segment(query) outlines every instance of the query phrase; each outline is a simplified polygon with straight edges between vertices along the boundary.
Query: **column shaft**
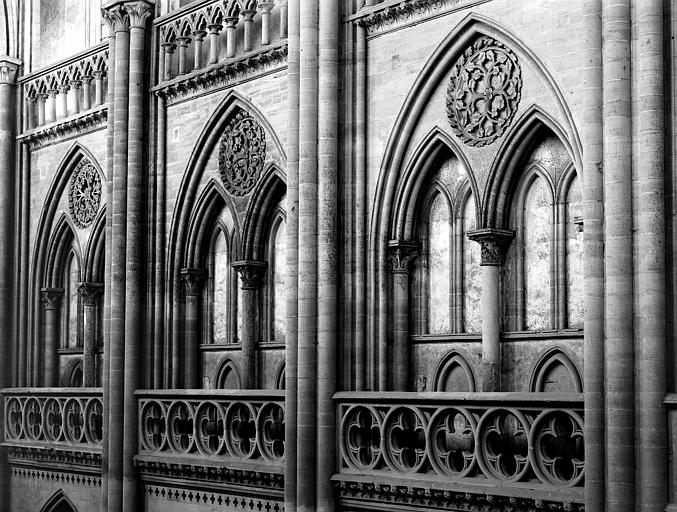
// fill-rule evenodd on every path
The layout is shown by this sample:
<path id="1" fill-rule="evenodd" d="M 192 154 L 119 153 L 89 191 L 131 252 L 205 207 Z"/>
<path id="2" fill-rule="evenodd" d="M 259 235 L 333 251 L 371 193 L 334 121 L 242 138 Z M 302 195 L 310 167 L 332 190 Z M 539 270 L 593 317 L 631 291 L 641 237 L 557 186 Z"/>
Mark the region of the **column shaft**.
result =
<path id="1" fill-rule="evenodd" d="M 635 511 L 634 402 L 633 303 L 632 168 L 631 56 L 631 33 L 630 0 L 603 0 L 603 105 L 605 232 L 605 271 L 606 293 L 605 309 L 606 325 L 605 361 L 606 393 L 606 443 L 607 447 L 606 470 L 607 479 L 606 486 L 607 509 L 617 511 Z"/>
<path id="2" fill-rule="evenodd" d="M 266 268 L 266 263 L 255 261 L 240 261 L 233 264 L 234 268 L 239 272 L 242 285 L 241 303 L 242 313 L 242 337 L 241 341 L 242 357 L 242 384 L 244 389 L 255 389 L 257 385 L 256 358 L 256 349 L 258 330 L 258 291 L 261 285 L 261 279 Z"/>
<path id="3" fill-rule="evenodd" d="M 41 288 L 42 300 L 44 307 L 44 338 L 45 342 L 44 351 L 44 385 L 48 387 L 55 387 L 59 386 L 59 363 L 58 359 L 59 337 L 59 321 L 61 301 L 63 296 L 63 289 L 55 288 Z"/>
<path id="4" fill-rule="evenodd" d="M 318 177 L 317 158 L 318 127 L 317 123 L 318 103 L 318 27 L 319 21 L 318 0 L 310 0 L 304 3 L 303 15 L 300 19 L 300 46 L 303 50 L 300 54 L 299 125 L 299 226 L 298 255 L 298 370 L 297 453 L 297 511 L 302 512 L 316 511 L 317 395 L 317 273 L 318 269 L 317 208 Z"/>
<path id="5" fill-rule="evenodd" d="M 637 395 L 639 409 L 637 431 L 638 445 L 637 449 L 639 478 L 638 506 L 642 512 L 658 512 L 664 510 L 667 502 L 668 470 L 667 416 L 663 402 L 666 390 L 666 278 L 665 251 L 666 243 L 665 220 L 664 117 L 663 0 L 633 0 L 638 32 L 637 56 L 631 65 L 639 87 L 633 89 L 633 102 L 638 111 L 635 115 L 638 139 L 636 162 L 637 203 L 638 207 L 636 237 L 638 260 L 635 265 L 638 322 L 636 348 L 637 366 L 639 370 Z"/>
<path id="6" fill-rule="evenodd" d="M 103 285 L 96 283 L 80 283 L 78 288 L 83 306 L 84 314 L 83 364 L 83 383 L 85 387 L 94 387 L 96 384 L 96 354 L 97 332 L 97 313 L 100 296 L 103 292 Z"/>
<path id="7" fill-rule="evenodd" d="M 499 266 L 493 265 L 482 265 L 482 391 L 500 391 L 500 357 L 500 289 L 499 285 L 500 279 Z"/>
<path id="8" fill-rule="evenodd" d="M 182 269 L 181 274 L 185 288 L 185 308 L 184 367 L 185 371 L 184 384 L 186 388 L 191 389 L 200 388 L 199 346 L 200 342 L 200 297 L 205 276 L 205 272 L 199 269 Z"/>
<path id="9" fill-rule="evenodd" d="M 288 71 L 288 119 L 287 142 L 287 200 L 286 251 L 287 326 L 285 341 L 286 356 L 285 377 L 285 441 L 286 445 L 285 462 L 285 496 L 284 500 L 285 510 L 289 512 L 297 512 L 297 416 L 298 404 L 297 400 L 298 384 L 297 380 L 298 368 L 298 299 L 299 183 L 299 114 L 300 60 L 300 0 L 290 0 L 289 6 Z"/>

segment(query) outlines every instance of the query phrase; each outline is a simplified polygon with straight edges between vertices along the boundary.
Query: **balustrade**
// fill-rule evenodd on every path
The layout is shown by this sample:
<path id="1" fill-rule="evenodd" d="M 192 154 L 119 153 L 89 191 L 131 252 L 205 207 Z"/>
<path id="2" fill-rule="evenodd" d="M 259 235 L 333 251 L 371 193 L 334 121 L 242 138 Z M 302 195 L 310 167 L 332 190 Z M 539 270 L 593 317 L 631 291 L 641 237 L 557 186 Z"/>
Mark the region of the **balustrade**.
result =
<path id="1" fill-rule="evenodd" d="M 81 53 L 23 77 L 20 81 L 23 85 L 26 108 L 24 131 L 31 130 L 46 124 L 54 123 L 101 106 L 107 94 L 108 43 L 104 42 Z"/>
<path id="2" fill-rule="evenodd" d="M 54 449 L 100 451 L 102 446 L 103 432 L 103 412 L 102 393 L 100 388 L 35 388 L 31 389 L 3 389 L 5 408 L 5 433 L 4 440 L 6 444 L 36 446 L 43 447 L 47 445 Z"/>
<path id="3" fill-rule="evenodd" d="M 341 475 L 376 475 L 380 473 L 405 477 L 422 476 L 436 482 L 493 483 L 498 487 L 505 486 L 534 488 L 540 485 L 549 491 L 565 490 L 569 500 L 582 495 L 584 482 L 584 440 L 583 397 L 579 394 L 551 396 L 547 394 L 497 393 L 467 394 L 455 393 L 339 393 L 335 397 L 338 403 L 340 470 Z"/>
<path id="4" fill-rule="evenodd" d="M 174 390 L 169 391 L 139 391 L 139 455 L 164 456 L 174 458 L 199 458 L 206 463 L 213 462 L 234 461 L 248 463 L 263 463 L 269 466 L 283 468 L 285 444 L 284 437 L 284 391 L 202 390 Z"/>
<path id="5" fill-rule="evenodd" d="M 284 40 L 287 36 L 287 0 L 202 0 L 154 20 L 160 34 L 159 82 L 168 81 L 219 63 L 222 60 L 230 60 L 259 51 L 263 51 L 277 40 Z"/>

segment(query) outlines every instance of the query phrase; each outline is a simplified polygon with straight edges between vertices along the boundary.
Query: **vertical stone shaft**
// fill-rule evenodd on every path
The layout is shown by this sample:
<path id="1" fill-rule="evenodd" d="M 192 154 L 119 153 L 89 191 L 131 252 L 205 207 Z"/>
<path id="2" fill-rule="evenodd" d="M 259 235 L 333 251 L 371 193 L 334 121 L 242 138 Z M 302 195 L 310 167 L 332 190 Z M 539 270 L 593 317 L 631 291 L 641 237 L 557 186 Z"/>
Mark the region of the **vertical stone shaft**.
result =
<path id="1" fill-rule="evenodd" d="M 166 109 L 164 97 L 160 96 L 157 102 L 157 130 L 156 199 L 156 236 L 155 247 L 156 269 L 155 280 L 154 343 L 153 357 L 154 377 L 153 387 L 159 390 L 163 384 L 164 354 L 163 350 L 165 310 L 165 215 L 166 173 Z"/>
<path id="2" fill-rule="evenodd" d="M 336 410 L 332 397 L 336 390 L 336 375 L 339 362 L 337 358 L 337 325 L 339 308 L 337 299 L 338 239 L 337 205 L 338 189 L 338 89 L 339 11 L 338 2 L 319 2 L 318 81 L 319 88 L 318 107 L 318 311 L 317 337 L 318 341 L 317 486 L 317 510 L 332 511 L 335 507 L 334 488 L 331 477 L 335 470 L 336 450 Z"/>
<path id="3" fill-rule="evenodd" d="M 468 234 L 468 238 L 481 244 L 482 295 L 482 391 L 489 392 L 500 391 L 501 381 L 500 321 L 501 317 L 500 298 L 500 268 L 503 263 L 505 249 L 515 235 L 512 231 L 495 229 L 481 229 Z"/>
<path id="4" fill-rule="evenodd" d="M 233 267 L 239 272 L 242 285 L 242 338 L 241 342 L 243 375 L 242 384 L 244 389 L 255 389 L 257 381 L 256 370 L 256 349 L 258 328 L 258 291 L 261 285 L 261 281 L 266 268 L 266 263 L 255 261 L 242 261 L 233 263 Z"/>
<path id="5" fill-rule="evenodd" d="M 19 263 L 19 272 L 20 276 L 19 287 L 19 326 L 17 358 L 17 373 L 14 385 L 21 387 L 26 386 L 27 376 L 27 350 L 29 311 L 29 287 L 28 270 L 30 249 L 29 248 L 30 206 L 30 174 L 31 164 L 30 151 L 27 144 L 22 144 L 22 155 L 21 180 L 22 184 L 21 197 L 21 236 L 20 240 L 21 248 Z"/>
<path id="6" fill-rule="evenodd" d="M 317 166 L 318 138 L 317 114 L 318 110 L 318 0 L 311 0 L 304 3 L 303 15 L 300 20 L 300 46 L 303 50 L 300 55 L 299 124 L 299 221 L 298 258 L 298 358 L 297 465 L 297 511 L 304 512 L 316 511 L 316 463 L 317 363 L 317 260 L 318 256 L 317 217 L 318 170 Z"/>
<path id="7" fill-rule="evenodd" d="M 201 387 L 199 380 L 200 373 L 199 362 L 200 326 L 200 317 L 199 302 L 202 286 L 205 276 L 204 270 L 199 269 L 182 269 L 181 274 L 185 287 L 185 326 L 184 349 L 184 364 L 185 372 L 184 383 L 186 388 L 193 389 Z"/>
<path id="8" fill-rule="evenodd" d="M 583 152 L 582 187 L 584 215 L 584 337 L 584 379 L 586 480 L 585 489 L 585 507 L 587 512 L 603 512 L 605 508 L 605 443 L 604 398 L 604 263 L 602 171 L 601 167 L 603 155 L 602 136 L 602 40 L 601 7 L 599 0 L 586 0 L 583 10 L 584 16 L 585 57 L 584 62 L 588 64 L 582 71 L 584 83 L 584 95 L 582 132 Z"/>
<path id="9" fill-rule="evenodd" d="M 138 427 L 137 423 L 138 409 L 134 393 L 138 387 L 139 377 L 139 353 L 142 342 L 140 332 L 142 327 L 141 318 L 143 276 L 142 271 L 142 250 L 145 238 L 142 233 L 144 226 L 145 183 L 143 169 L 145 66 L 144 54 L 146 22 L 151 13 L 151 4 L 144 2 L 132 2 L 124 5 L 130 19 L 129 56 L 129 84 L 128 143 L 126 251 L 126 276 L 124 348 L 124 443 L 123 466 L 123 512 L 132 512 L 138 510 L 137 499 L 138 484 L 133 459 L 137 451 Z"/>
<path id="10" fill-rule="evenodd" d="M 114 107 L 115 73 L 111 72 L 108 74 L 107 109 L 107 160 L 106 165 L 107 171 L 107 195 L 105 237 L 105 261 L 103 325 L 103 369 L 102 373 L 103 395 L 103 436 L 102 459 L 101 512 L 108 512 L 108 492 L 109 428 L 110 366 L 110 350 L 111 296 L 112 238 L 113 210 L 114 206 L 113 197 L 114 151 Z M 109 30 L 109 50 L 108 70 L 114 70 L 116 41 L 114 30 Z"/>
<path id="11" fill-rule="evenodd" d="M 367 157 L 366 153 L 367 135 L 366 131 L 367 113 L 367 73 L 366 28 L 357 24 L 355 36 L 355 187 L 355 308 L 354 312 L 355 324 L 355 390 L 361 391 L 366 389 L 366 323 L 367 319 L 366 310 L 366 263 L 367 259 L 366 248 L 366 177 Z"/>
<path id="12" fill-rule="evenodd" d="M 59 366 L 58 357 L 59 335 L 59 324 L 60 308 L 63 295 L 63 289 L 55 288 L 42 288 L 41 293 L 41 297 L 44 308 L 44 337 L 45 343 L 44 354 L 44 385 L 47 387 L 55 387 L 59 385 Z"/>
<path id="13" fill-rule="evenodd" d="M 635 117 L 637 124 L 638 152 L 636 156 L 637 214 L 636 244 L 639 248 L 635 271 L 637 277 L 638 324 L 636 350 L 638 373 L 638 404 L 641 411 L 637 430 L 639 483 L 638 501 L 639 509 L 644 512 L 664 511 L 668 498 L 667 459 L 668 453 L 666 412 L 663 403 L 666 390 L 666 329 L 665 198 L 664 139 L 663 0 L 634 0 L 634 12 L 638 28 L 638 55 L 634 60 L 632 69 L 637 75 L 638 87 L 633 89 L 634 103 L 638 109 Z"/>
<path id="14" fill-rule="evenodd" d="M 20 61 L 5 56 L 0 58 L 0 168 L 4 171 L 0 181 L 0 199 L 2 206 L 0 210 L 0 325 L 9 327 L 13 313 L 12 305 L 16 303 L 12 289 L 12 253 L 14 245 L 12 235 L 14 216 L 14 177 L 16 144 L 15 140 L 16 124 L 16 74 Z M 4 335 L 0 341 L 0 389 L 11 385 L 8 378 L 10 371 L 8 364 L 10 360 L 12 337 Z M 10 495 L 7 476 L 9 472 L 4 452 L 0 450 L 0 503 L 10 503 Z M 4 398 L 0 402 L 0 432 L 4 432 Z M 18 340 L 21 345 L 26 342 L 25 338 Z"/>
<path id="15" fill-rule="evenodd" d="M 107 11 L 112 23 L 115 36 L 115 59 L 109 67 L 110 74 L 115 76 L 113 103 L 108 109 L 113 111 L 114 119 L 113 165 L 112 174 L 112 209 L 110 279 L 111 304 L 110 309 L 109 361 L 108 452 L 108 511 L 113 512 L 122 512 L 123 446 L 125 353 L 126 235 L 127 213 L 127 166 L 128 142 L 129 63 L 129 35 L 128 18 L 118 5 Z"/>
<path id="16" fill-rule="evenodd" d="M 96 384 L 96 353 L 97 331 L 97 312 L 100 296 L 103 291 L 103 285 L 99 283 L 85 283 L 79 283 L 78 289 L 83 306 L 84 314 L 83 364 L 83 383 L 85 387 L 94 387 Z"/>
<path id="17" fill-rule="evenodd" d="M 297 490 L 297 398 L 298 384 L 297 379 L 298 357 L 298 288 L 299 192 L 299 127 L 300 31 L 300 0 L 289 0 L 288 71 L 287 185 L 286 264 L 287 316 L 285 382 L 285 442 L 286 446 L 285 459 L 284 505 L 287 512 L 296 512 L 297 502 L 296 494 Z"/>
<path id="18" fill-rule="evenodd" d="M 606 299 L 605 303 L 606 333 L 605 355 L 606 391 L 606 481 L 607 509 L 617 511 L 633 511 L 635 499 L 634 450 L 634 390 L 633 317 L 632 190 L 632 144 L 630 0 L 603 0 L 603 99 L 605 260 Z"/>

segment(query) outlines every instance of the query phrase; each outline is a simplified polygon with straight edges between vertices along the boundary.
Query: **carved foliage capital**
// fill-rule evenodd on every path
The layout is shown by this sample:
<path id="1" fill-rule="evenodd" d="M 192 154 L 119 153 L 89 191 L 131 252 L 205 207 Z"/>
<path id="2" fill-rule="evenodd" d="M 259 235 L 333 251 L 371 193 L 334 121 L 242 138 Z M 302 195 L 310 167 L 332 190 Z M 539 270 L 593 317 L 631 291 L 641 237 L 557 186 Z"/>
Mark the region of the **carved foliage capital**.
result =
<path id="1" fill-rule="evenodd" d="M 408 274 L 410 265 L 420 253 L 420 245 L 418 242 L 393 240 L 389 242 L 389 258 L 393 274 Z"/>
<path id="2" fill-rule="evenodd" d="M 78 283 L 78 291 L 83 302 L 83 306 L 96 306 L 100 298 L 104 292 L 104 285 L 100 283 L 84 282 Z"/>
<path id="3" fill-rule="evenodd" d="M 146 1 L 141 0 L 125 3 L 124 8 L 128 15 L 130 28 L 145 28 L 147 21 L 153 13 L 153 5 Z"/>
<path id="4" fill-rule="evenodd" d="M 45 287 L 41 289 L 41 300 L 46 310 L 53 310 L 59 307 L 65 291 L 61 288 L 57 288 Z"/>
<path id="5" fill-rule="evenodd" d="M 205 269 L 187 268 L 181 269 L 181 278 L 184 284 L 185 294 L 187 296 L 195 296 L 200 294 L 201 292 L 202 285 L 206 279 L 207 273 Z"/>
<path id="6" fill-rule="evenodd" d="M 514 231 L 510 230 L 492 229 L 482 229 L 468 233 L 468 238 L 480 244 L 481 248 L 481 266 L 499 266 L 503 265 L 505 252 L 514 237 Z"/>
<path id="7" fill-rule="evenodd" d="M 16 79 L 17 72 L 22 61 L 10 57 L 4 56 L 0 56 L 0 83 L 15 83 Z"/>
<path id="8" fill-rule="evenodd" d="M 259 288 L 261 284 L 263 276 L 267 267 L 265 262 L 246 260 L 248 261 L 242 261 L 234 262 L 232 265 L 239 273 L 242 283 L 242 290 L 254 290 Z"/>
<path id="9" fill-rule="evenodd" d="M 121 32 L 125 32 L 129 30 L 129 18 L 122 5 L 117 4 L 107 8 L 102 9 L 102 17 L 108 26 L 109 30 L 114 33 Z"/>

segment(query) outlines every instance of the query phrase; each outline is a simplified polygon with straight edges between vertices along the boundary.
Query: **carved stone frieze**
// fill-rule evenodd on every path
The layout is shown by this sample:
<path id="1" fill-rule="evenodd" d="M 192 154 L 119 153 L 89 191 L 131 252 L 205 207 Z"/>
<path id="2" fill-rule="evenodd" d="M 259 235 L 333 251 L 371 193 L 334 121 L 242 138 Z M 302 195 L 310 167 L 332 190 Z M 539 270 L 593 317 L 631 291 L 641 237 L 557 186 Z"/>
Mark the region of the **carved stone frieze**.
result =
<path id="1" fill-rule="evenodd" d="M 516 56 L 509 48 L 492 38 L 484 36 L 478 39 L 460 56 L 453 67 L 447 94 L 447 113 L 452 130 L 461 141 L 470 146 L 482 146 L 490 144 L 499 138 L 512 121 L 520 103 L 522 82 L 521 69 Z"/>
<path id="2" fill-rule="evenodd" d="M 101 178 L 97 170 L 91 162 L 85 158 L 79 162 L 71 177 L 69 188 L 69 208 L 71 216 L 77 227 L 84 228 L 89 227 L 95 219 L 100 207 L 102 195 L 102 183 Z"/>
<path id="3" fill-rule="evenodd" d="M 13 465 L 36 465 L 41 467 L 50 466 L 65 466 L 76 467 L 80 470 L 87 468 L 93 471 L 101 470 L 101 453 L 73 449 L 61 448 L 55 449 L 54 447 L 46 448 L 27 445 L 23 446 L 10 444 L 6 444 L 7 455 L 9 462 Z"/>
<path id="4" fill-rule="evenodd" d="M 504 261 L 505 251 L 514 237 L 515 232 L 511 230 L 493 229 L 482 229 L 468 233 L 468 238 L 480 244 L 481 248 L 481 265 L 496 266 L 502 265 Z"/>
<path id="5" fill-rule="evenodd" d="M 252 78 L 283 69 L 286 65 L 288 46 L 285 39 L 283 43 L 267 46 L 264 51 L 259 50 L 210 66 L 197 70 L 193 72 L 162 83 L 152 89 L 156 95 L 165 98 L 168 102 L 210 91 L 221 89 Z"/>
<path id="6" fill-rule="evenodd" d="M 257 512 L 261 511 L 272 512 L 281 512 L 284 510 L 283 499 L 277 500 L 261 497 L 255 497 L 243 496 L 230 493 L 225 493 L 215 492 L 211 490 L 186 490 L 182 488 L 169 487 L 165 485 L 158 485 L 146 484 L 143 491 L 151 498 L 159 498 L 171 501 L 179 501 L 188 503 L 217 505 L 219 507 L 224 507 L 224 510 L 237 510 Z"/>
<path id="7" fill-rule="evenodd" d="M 107 118 L 107 107 L 104 106 L 95 110 L 91 110 L 75 117 L 47 125 L 41 126 L 19 137 L 19 140 L 29 145 L 30 149 L 36 149 L 67 138 L 76 136 L 80 136 L 96 130 L 105 127 Z"/>
<path id="8" fill-rule="evenodd" d="M 235 196 L 242 196 L 251 192 L 258 182 L 265 162 L 266 152 L 266 138 L 264 128 L 250 115 L 241 109 L 228 124 L 221 139 L 219 149 L 219 172 L 225 188 L 229 193 Z"/>
<path id="9" fill-rule="evenodd" d="M 569 501 L 563 502 L 549 501 L 528 497 L 506 497 L 483 493 L 459 492 L 449 490 L 429 488 L 417 483 L 409 485 L 402 483 L 381 483 L 370 481 L 352 481 L 343 478 L 334 482 L 338 492 L 339 500 L 349 500 L 356 510 L 372 510 L 376 504 L 385 507 L 389 504 L 408 506 L 412 510 L 430 509 L 451 510 L 462 510 L 472 512 L 534 512 L 546 510 L 553 512 L 581 512 L 585 510 L 583 503 Z M 362 502 L 365 506 L 355 507 L 355 501 Z"/>
<path id="10" fill-rule="evenodd" d="M 48 480 L 54 482 L 60 482 L 68 484 L 89 487 L 101 487 L 101 477 L 94 476 L 86 474 L 60 472 L 58 471 L 49 471 L 45 470 L 20 467 L 12 467 L 12 477 L 35 480 Z"/>
<path id="11" fill-rule="evenodd" d="M 472 6 L 484 3 L 490 0 L 405 0 L 396 2 L 389 1 L 382 5 L 378 5 L 372 10 L 365 9 L 365 14 L 358 13 L 354 20 L 357 24 L 365 27 L 369 36 L 373 36 L 389 32 L 431 18 L 449 13 Z"/>

